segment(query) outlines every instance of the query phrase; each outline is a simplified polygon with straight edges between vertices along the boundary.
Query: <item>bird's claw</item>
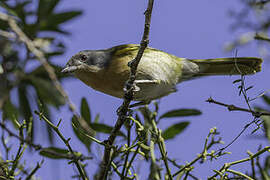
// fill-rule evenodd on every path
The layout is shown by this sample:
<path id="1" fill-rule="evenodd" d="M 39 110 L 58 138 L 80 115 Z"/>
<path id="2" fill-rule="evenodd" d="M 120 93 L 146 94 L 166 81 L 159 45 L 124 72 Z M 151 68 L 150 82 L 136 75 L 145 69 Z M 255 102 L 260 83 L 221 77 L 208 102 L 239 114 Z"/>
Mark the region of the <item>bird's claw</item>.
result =
<path id="1" fill-rule="evenodd" d="M 133 84 L 131 84 L 128 82 L 127 82 L 125 87 L 124 88 L 125 93 L 127 91 L 129 91 L 127 90 L 133 88 L 133 91 L 136 92 L 140 91 L 140 88 L 137 86 L 135 81 L 134 80 Z M 129 87 L 131 88 L 128 88 Z"/>

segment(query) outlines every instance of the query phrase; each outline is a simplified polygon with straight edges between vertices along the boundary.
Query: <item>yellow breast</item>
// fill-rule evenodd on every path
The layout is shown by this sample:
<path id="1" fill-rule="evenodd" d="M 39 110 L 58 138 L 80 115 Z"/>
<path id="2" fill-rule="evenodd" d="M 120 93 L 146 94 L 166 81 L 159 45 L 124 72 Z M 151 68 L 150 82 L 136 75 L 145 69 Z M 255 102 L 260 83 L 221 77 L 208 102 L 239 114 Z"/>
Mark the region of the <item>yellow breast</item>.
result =
<path id="1" fill-rule="evenodd" d="M 129 76 L 130 71 L 128 66 L 127 65 L 127 64 L 129 60 L 122 58 L 123 59 L 112 60 L 110 66 L 97 72 L 76 71 L 75 76 L 85 83 L 87 85 L 98 91 L 120 98 L 122 98 L 124 93 L 123 89 L 126 82 Z"/>

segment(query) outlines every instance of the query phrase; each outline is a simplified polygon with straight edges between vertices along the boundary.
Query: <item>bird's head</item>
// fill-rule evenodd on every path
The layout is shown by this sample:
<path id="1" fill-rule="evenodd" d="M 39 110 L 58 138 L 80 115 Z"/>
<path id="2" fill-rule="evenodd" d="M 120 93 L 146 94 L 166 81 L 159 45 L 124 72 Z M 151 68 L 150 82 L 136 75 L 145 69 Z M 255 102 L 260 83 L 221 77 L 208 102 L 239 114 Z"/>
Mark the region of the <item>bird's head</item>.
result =
<path id="1" fill-rule="evenodd" d="M 74 73 L 82 71 L 88 72 L 92 72 L 94 73 L 99 71 L 105 68 L 109 65 L 111 57 L 110 52 L 105 50 L 83 50 L 85 51 L 81 51 L 70 58 L 65 67 L 62 71 L 64 73 Z"/>

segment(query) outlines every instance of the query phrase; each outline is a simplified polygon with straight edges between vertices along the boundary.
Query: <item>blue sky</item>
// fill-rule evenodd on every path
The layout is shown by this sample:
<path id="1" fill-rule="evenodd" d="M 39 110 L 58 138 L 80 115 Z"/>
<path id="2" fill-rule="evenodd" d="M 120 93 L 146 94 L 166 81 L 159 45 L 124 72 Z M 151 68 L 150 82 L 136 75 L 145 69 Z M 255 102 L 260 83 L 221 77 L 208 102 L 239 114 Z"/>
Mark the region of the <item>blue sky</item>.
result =
<path id="1" fill-rule="evenodd" d="M 209 0 L 202 1 L 196 0 L 171 0 L 169 1 L 155 1 L 150 32 L 150 46 L 181 57 L 191 58 L 212 58 L 234 56 L 233 52 L 223 52 L 225 43 L 233 40 L 247 29 L 240 29 L 232 32 L 230 26 L 234 21 L 228 14 L 230 10 L 238 10 L 242 8 L 238 1 L 232 0 L 221 1 Z M 234 76 L 220 77 L 208 77 L 185 82 L 177 86 L 178 92 L 162 98 L 160 104 L 161 114 L 171 109 L 186 108 L 198 108 L 204 113 L 200 116 L 165 120 L 160 124 L 159 128 L 164 129 L 174 123 L 187 120 L 191 122 L 190 126 L 180 135 L 166 143 L 169 156 L 176 159 L 182 164 L 195 158 L 202 150 L 205 138 L 212 127 L 217 127 L 225 143 L 229 143 L 243 128 L 248 122 L 252 121 L 252 116 L 242 112 L 228 112 L 225 108 L 205 102 L 210 96 L 219 101 L 230 104 L 246 107 L 244 98 L 238 96 L 237 86 L 231 83 L 240 77 Z M 144 13 L 148 1 L 131 1 L 123 0 L 107 1 L 103 0 L 93 1 L 76 1 L 62 1 L 58 9 L 60 11 L 74 8 L 83 10 L 83 16 L 62 27 L 73 33 L 70 37 L 63 39 L 67 47 L 67 51 L 63 56 L 53 59 L 58 63 L 64 66 L 70 57 L 81 50 L 92 49 L 105 49 L 119 44 L 140 43 L 144 25 Z M 65 80 L 63 86 L 72 100 L 78 108 L 81 98 L 86 97 L 91 108 L 93 114 L 100 113 L 102 122 L 113 125 L 117 119 L 116 110 L 123 100 L 94 91 L 76 79 Z M 197 164 L 193 174 L 204 179 L 212 174 L 211 169 L 220 167 L 226 162 L 233 161 L 247 156 L 246 151 L 256 152 L 259 144 L 267 144 L 267 142 L 254 139 L 249 136 L 254 127 L 250 127 L 228 150 L 233 154 L 210 163 L 202 164 Z M 44 168 L 37 173 L 45 179 L 66 179 L 73 174 L 73 168 L 64 162 L 45 160 Z M 86 152 L 84 146 L 77 141 L 72 132 L 70 120 L 71 116 L 66 106 L 55 113 L 55 119 L 63 118 L 61 129 L 66 137 L 72 137 L 71 143 L 76 150 Z M 270 71 L 265 68 L 270 65 L 264 62 L 262 72 L 246 78 L 247 85 L 254 85 L 253 89 L 249 91 L 249 95 L 253 97 L 266 90 L 270 89 L 269 85 L 264 81 Z M 238 56 L 259 56 L 256 42 L 238 49 Z M 242 165 L 234 168 L 240 170 L 248 166 Z M 57 146 L 64 147 L 63 142 L 57 142 Z M 262 100 L 256 100 L 252 104 L 260 104 Z M 39 139 L 42 143 L 46 139 L 40 135 Z M 104 140 L 107 136 L 101 136 L 100 140 Z M 96 163 L 98 161 L 90 161 L 89 164 Z M 42 159 L 35 156 L 34 159 Z M 55 174 L 56 168 L 59 173 Z M 140 179 L 145 179 L 142 175 Z"/>

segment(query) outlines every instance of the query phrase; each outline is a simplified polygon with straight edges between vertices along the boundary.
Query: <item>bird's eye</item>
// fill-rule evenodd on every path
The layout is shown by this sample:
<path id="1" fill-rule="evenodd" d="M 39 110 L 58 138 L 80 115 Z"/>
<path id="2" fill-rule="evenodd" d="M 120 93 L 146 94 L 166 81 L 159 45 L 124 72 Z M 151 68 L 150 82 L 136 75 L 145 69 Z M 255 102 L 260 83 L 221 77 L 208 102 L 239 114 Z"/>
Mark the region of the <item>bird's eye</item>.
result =
<path id="1" fill-rule="evenodd" d="M 82 61 L 86 61 L 87 60 L 87 56 L 85 55 L 81 55 L 80 58 Z"/>

